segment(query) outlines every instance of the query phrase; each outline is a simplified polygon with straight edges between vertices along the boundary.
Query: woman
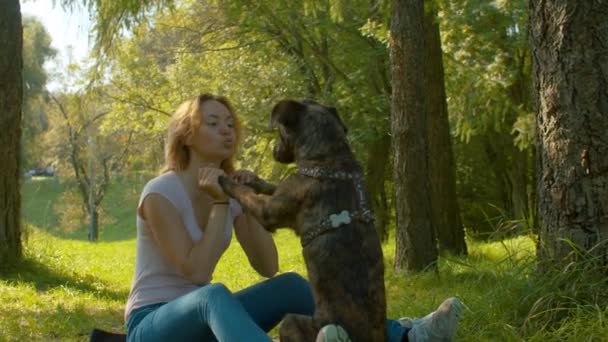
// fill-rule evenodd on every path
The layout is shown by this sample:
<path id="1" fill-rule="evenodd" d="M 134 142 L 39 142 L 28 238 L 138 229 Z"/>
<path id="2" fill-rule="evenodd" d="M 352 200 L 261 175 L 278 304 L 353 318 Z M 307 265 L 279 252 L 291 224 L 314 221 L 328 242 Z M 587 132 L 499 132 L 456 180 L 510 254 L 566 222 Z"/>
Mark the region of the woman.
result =
<path id="1" fill-rule="evenodd" d="M 203 94 L 182 104 L 172 117 L 168 130 L 164 171 L 145 186 L 140 198 L 137 213 L 137 244 L 135 276 L 125 311 L 128 341 L 269 341 L 267 334 L 287 313 L 312 314 L 314 307 L 310 286 L 300 275 L 288 273 L 271 278 L 278 270 L 278 254 L 272 237 L 255 219 L 243 212 L 237 202 L 227 197 L 216 182 L 219 175 L 229 175 L 238 182 L 245 183 L 256 175 L 246 170 L 235 171 L 233 161 L 241 136 L 241 126 L 229 102 L 225 98 L 207 94 Z M 231 239 L 232 227 L 252 267 L 261 275 L 269 279 L 233 294 L 221 283 L 211 283 L 213 271 Z M 386 321 L 390 341 L 412 340 L 416 342 L 430 333 L 443 337 L 452 335 L 459 312 L 459 303 L 449 301 L 446 313 L 439 310 L 420 320 Z M 324 328 L 319 334 L 319 341 L 331 341 L 341 328 L 332 325 Z"/>

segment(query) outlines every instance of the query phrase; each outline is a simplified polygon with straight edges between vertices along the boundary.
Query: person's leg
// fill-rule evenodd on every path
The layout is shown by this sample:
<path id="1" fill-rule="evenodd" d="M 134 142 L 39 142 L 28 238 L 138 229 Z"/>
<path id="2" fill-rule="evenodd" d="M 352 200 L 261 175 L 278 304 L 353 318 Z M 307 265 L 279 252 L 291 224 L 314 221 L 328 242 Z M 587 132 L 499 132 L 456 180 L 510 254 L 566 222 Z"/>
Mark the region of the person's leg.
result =
<path id="1" fill-rule="evenodd" d="M 232 293 L 223 284 L 209 284 L 161 306 L 148 314 L 128 333 L 128 342 L 144 341 L 148 342 L 161 341 L 222 341 L 271 341 L 265 333 L 252 319 Z"/>
<path id="2" fill-rule="evenodd" d="M 254 321 L 265 331 L 269 331 L 277 325 L 284 317 L 288 313 L 307 315 L 312 315 L 314 312 L 314 301 L 310 285 L 306 279 L 296 273 L 289 272 L 269 279 L 235 293 L 235 295 L 241 302 Z M 400 342 L 409 329 L 395 320 L 390 320 L 386 319 L 387 337 L 387 342 Z"/>
<path id="3" fill-rule="evenodd" d="M 386 319 L 386 341 L 389 342 L 451 341 L 455 333 L 460 316 L 462 304 L 457 298 L 451 297 L 442 302 L 435 312 L 434 311 L 422 318 L 411 318 L 405 317 L 398 320 Z M 349 341 L 348 337 L 344 337 L 340 331 L 341 327 L 337 325 L 329 325 L 324 327 L 317 337 L 317 342 L 322 341 Z"/>
<path id="4" fill-rule="evenodd" d="M 262 329 L 267 332 L 273 328 L 283 319 L 286 314 L 290 313 L 306 315 L 312 315 L 314 311 L 314 301 L 310 285 L 306 279 L 296 273 L 290 272 L 266 280 L 237 292 L 233 295 L 238 299 L 254 321 Z"/>
<path id="5" fill-rule="evenodd" d="M 287 313 L 310 315 L 314 314 L 314 301 L 310 285 L 307 280 L 295 273 L 285 273 L 259 283 L 235 293 L 235 295 L 254 321 L 265 331 L 269 331 L 279 323 Z M 427 333 L 452 337 L 460 314 L 460 302 L 453 297 L 443 302 L 437 310 L 421 319 L 416 319 L 414 323 L 402 322 L 395 320 L 386 319 L 387 342 L 396 342 L 407 341 L 410 331 L 418 332 L 423 331 Z M 419 326 L 415 329 L 411 329 L 414 325 Z"/>
<path id="6" fill-rule="evenodd" d="M 387 342 L 400 342 L 404 341 L 404 336 L 407 336 L 409 329 L 406 325 L 402 325 L 398 320 L 386 319 L 386 334 Z"/>
<path id="7" fill-rule="evenodd" d="M 442 302 L 437 309 L 424 317 L 419 319 L 403 318 L 399 320 L 401 324 L 408 329 L 407 333 L 404 337 L 403 341 L 413 342 L 430 341 L 451 341 L 456 331 L 457 325 L 461 315 L 462 304 L 460 300 L 454 297 L 450 297 Z"/>

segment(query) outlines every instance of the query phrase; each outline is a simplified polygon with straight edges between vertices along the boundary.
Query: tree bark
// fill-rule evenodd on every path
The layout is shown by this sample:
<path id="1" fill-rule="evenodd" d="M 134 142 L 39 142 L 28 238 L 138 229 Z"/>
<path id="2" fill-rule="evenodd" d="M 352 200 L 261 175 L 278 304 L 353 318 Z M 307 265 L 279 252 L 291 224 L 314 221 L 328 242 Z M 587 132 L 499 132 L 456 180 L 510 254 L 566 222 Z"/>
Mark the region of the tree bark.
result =
<path id="1" fill-rule="evenodd" d="M 549 265 L 559 265 L 570 257 L 571 247 L 564 239 L 569 240 L 584 251 L 589 251 L 600 242 L 604 243 L 593 250 L 593 255 L 600 257 L 605 264 L 607 260 L 608 212 L 608 120 L 608 7 L 608 0 L 585 1 L 575 0 L 531 0 L 529 4 L 530 14 L 530 28 L 533 62 L 534 89 L 537 96 L 537 113 L 536 118 L 538 211 L 540 224 L 540 234 L 538 253 L 541 269 Z"/>
<path id="2" fill-rule="evenodd" d="M 89 222 L 89 225 L 93 224 L 93 228 L 89 228 L 88 238 L 89 242 L 97 242 L 99 239 L 99 212 L 98 207 L 97 205 L 93 211 L 93 213 L 92 222 Z M 89 214 L 89 220 L 91 220 L 90 213 Z"/>
<path id="3" fill-rule="evenodd" d="M 426 55 L 426 89 L 427 129 L 429 152 L 427 156 L 431 191 L 431 205 L 433 225 L 437 238 L 439 251 L 446 251 L 456 255 L 467 255 L 464 230 L 460 215 L 456 192 L 456 176 L 448 118 L 447 103 L 444 80 L 444 74 L 439 25 L 436 19 L 436 10 L 432 5 L 425 11 L 424 22 L 424 39 Z"/>
<path id="4" fill-rule="evenodd" d="M 2 166 L 0 170 L 0 267 L 4 267 L 22 256 L 20 217 L 20 155 L 21 113 L 23 92 L 22 81 L 22 27 L 19 0 L 4 0 L 0 6 L 0 75 L 1 79 L 0 86 L 0 159 Z"/>
<path id="5" fill-rule="evenodd" d="M 427 156 L 428 150 L 426 135 L 427 129 L 424 78 L 425 66 L 424 62 L 425 54 L 423 36 L 423 23 L 424 9 L 422 0 L 392 0 L 392 17 L 390 30 L 392 91 L 391 128 L 393 140 L 393 152 L 394 160 L 393 175 L 395 194 L 396 224 L 396 242 L 395 265 L 396 269 L 423 270 L 437 263 L 437 252 L 431 218 L 430 188 L 428 174 Z"/>
<path id="6" fill-rule="evenodd" d="M 386 151 L 390 148 L 391 141 L 389 134 L 378 134 L 376 139 L 371 145 L 369 149 L 369 154 L 367 162 L 367 184 L 372 197 L 375 219 L 375 224 L 378 235 L 384 243 L 388 237 L 388 227 L 390 220 L 390 212 L 388 207 L 388 203 L 385 182 L 388 174 L 387 170 L 390 164 L 389 155 Z"/>

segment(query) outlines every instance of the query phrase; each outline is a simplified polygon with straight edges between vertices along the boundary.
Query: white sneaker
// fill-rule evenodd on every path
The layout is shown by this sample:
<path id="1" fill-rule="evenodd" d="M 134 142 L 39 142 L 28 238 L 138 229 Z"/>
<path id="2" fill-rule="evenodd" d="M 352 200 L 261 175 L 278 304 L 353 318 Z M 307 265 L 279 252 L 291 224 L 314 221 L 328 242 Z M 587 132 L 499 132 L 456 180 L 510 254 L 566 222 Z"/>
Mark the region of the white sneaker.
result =
<path id="1" fill-rule="evenodd" d="M 408 338 L 409 342 L 447 342 L 451 341 L 455 333 L 462 309 L 462 304 L 460 300 L 452 296 L 441 303 L 437 310 L 422 318 L 417 319 L 404 317 L 398 320 L 402 325 L 409 329 L 408 334 Z"/>
<path id="2" fill-rule="evenodd" d="M 319 332 L 316 339 L 316 342 L 351 342 L 347 332 L 339 325 L 330 324 L 323 327 Z"/>

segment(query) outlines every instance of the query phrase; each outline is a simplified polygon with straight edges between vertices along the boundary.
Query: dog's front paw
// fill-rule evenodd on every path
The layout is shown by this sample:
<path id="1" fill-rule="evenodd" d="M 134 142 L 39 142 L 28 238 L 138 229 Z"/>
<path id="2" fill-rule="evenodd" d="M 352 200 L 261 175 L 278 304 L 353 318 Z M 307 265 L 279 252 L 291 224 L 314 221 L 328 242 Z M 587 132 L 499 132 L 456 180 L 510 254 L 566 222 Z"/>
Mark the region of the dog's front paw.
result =
<path id="1" fill-rule="evenodd" d="M 228 195 L 232 197 L 234 196 L 234 188 L 235 184 L 233 180 L 228 177 L 222 175 L 218 177 L 218 182 L 223 191 Z"/>
<path id="2" fill-rule="evenodd" d="M 277 187 L 272 184 L 268 183 L 260 178 L 256 178 L 244 184 L 246 185 L 253 189 L 255 193 L 260 194 L 272 195 Z"/>

